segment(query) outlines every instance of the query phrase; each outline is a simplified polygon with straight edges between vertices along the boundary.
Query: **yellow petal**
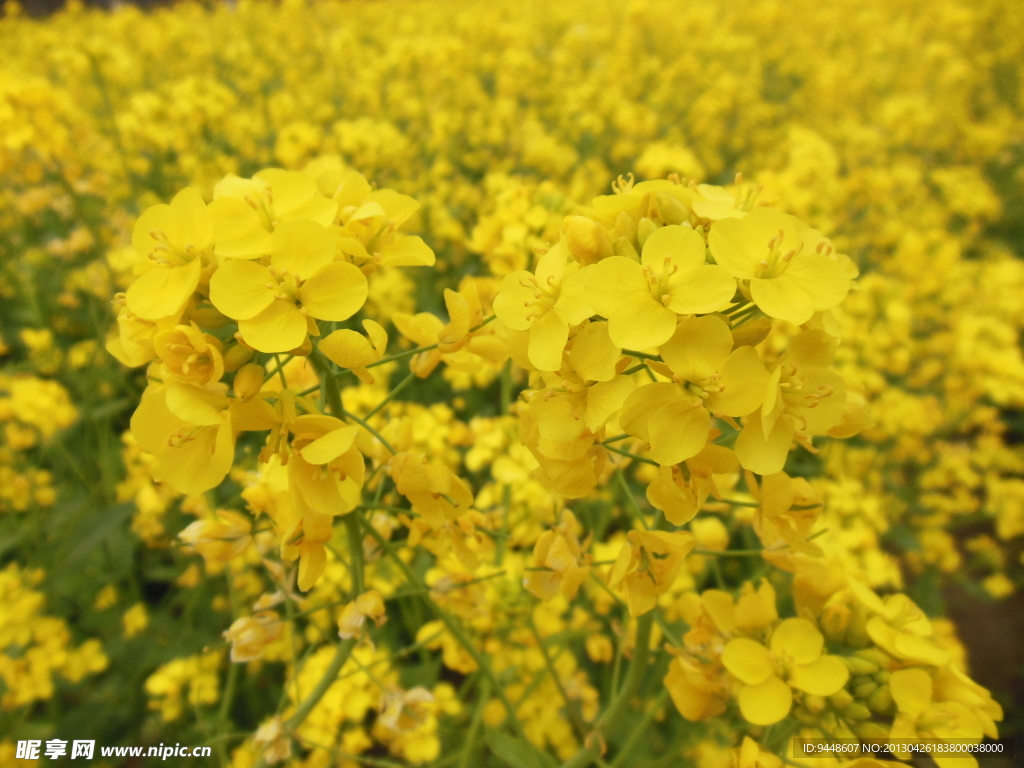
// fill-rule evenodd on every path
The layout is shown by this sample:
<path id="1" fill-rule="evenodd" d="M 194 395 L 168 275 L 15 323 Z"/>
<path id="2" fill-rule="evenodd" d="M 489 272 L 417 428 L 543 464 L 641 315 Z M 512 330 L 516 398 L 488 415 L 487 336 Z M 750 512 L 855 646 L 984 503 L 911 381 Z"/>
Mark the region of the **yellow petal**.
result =
<path id="1" fill-rule="evenodd" d="M 901 632 L 896 635 L 894 643 L 895 649 L 901 656 L 938 666 L 946 664 L 951 659 L 948 651 L 939 648 L 926 638 L 907 632 Z"/>
<path id="2" fill-rule="evenodd" d="M 668 289 L 668 308 L 679 314 L 710 313 L 722 310 L 729 306 L 736 291 L 736 281 L 725 267 L 718 265 L 703 265 L 686 274 L 681 272 L 670 278 Z"/>
<path id="3" fill-rule="evenodd" d="M 799 618 L 785 619 L 775 630 L 771 639 L 771 651 L 777 655 L 784 655 L 796 664 L 808 664 L 818 659 L 821 654 L 824 643 L 823 636 L 810 620 Z"/>
<path id="4" fill-rule="evenodd" d="M 639 294 L 619 305 L 609 317 L 609 332 L 612 340 L 618 347 L 641 350 L 662 345 L 671 338 L 675 330 L 677 318 L 676 313 L 657 302 L 648 291 L 647 293 Z"/>
<path id="5" fill-rule="evenodd" d="M 750 288 L 751 298 L 762 311 L 770 317 L 786 320 L 796 325 L 801 325 L 811 318 L 814 312 L 813 302 L 801 283 L 793 278 L 787 272 L 772 279 L 755 278 L 750 280 Z"/>
<path id="6" fill-rule="evenodd" d="M 587 277 L 582 269 L 568 269 L 560 282 L 558 298 L 553 308 L 571 325 L 577 325 L 593 315 L 594 311 L 589 301 L 587 293 Z"/>
<path id="7" fill-rule="evenodd" d="M 779 721 L 787 716 L 792 706 L 792 692 L 789 686 L 776 676 L 773 675 L 760 684 L 743 686 L 739 694 L 739 701 L 741 712 L 746 720 L 756 725 L 770 725 Z"/>
<path id="8" fill-rule="evenodd" d="M 274 283 L 273 279 L 268 270 L 256 262 L 241 260 L 230 260 L 223 263 L 210 278 L 210 299 L 220 312 L 237 320 L 249 319 L 267 308 L 274 300 L 274 290 L 268 286 Z"/>
<path id="9" fill-rule="evenodd" d="M 760 261 L 768 256 L 768 242 L 782 230 L 784 234 L 783 248 L 797 246 L 797 237 L 792 218 L 772 208 L 757 207 L 742 218 L 728 218 L 717 221 L 713 224 L 709 233 L 709 246 L 716 263 L 726 267 L 735 278 L 746 279 L 754 278 Z"/>
<path id="10" fill-rule="evenodd" d="M 707 441 L 710 428 L 710 414 L 695 398 L 678 399 L 665 405 L 654 414 L 648 426 L 651 446 L 650 457 L 662 465 L 673 465 L 699 454 Z"/>
<path id="11" fill-rule="evenodd" d="M 825 254 L 812 253 L 795 257 L 784 273 L 799 286 L 809 298 L 814 309 L 819 311 L 829 309 L 836 306 L 844 300 L 853 284 L 841 263 Z"/>
<path id="12" fill-rule="evenodd" d="M 626 398 L 619 420 L 620 425 L 624 432 L 644 440 L 649 440 L 648 424 L 653 414 L 666 404 L 684 397 L 681 390 L 677 385 L 667 382 L 654 382 L 639 387 Z"/>
<path id="13" fill-rule="evenodd" d="M 367 196 L 368 200 L 379 204 L 387 217 L 398 227 L 410 218 L 420 207 L 420 203 L 411 197 L 389 189 L 374 190 Z"/>
<path id="14" fill-rule="evenodd" d="M 732 349 L 733 339 L 728 325 L 717 317 L 706 316 L 704 317 L 685 318 L 679 322 L 672 337 L 660 347 L 659 351 L 665 363 L 685 381 L 698 382 L 720 371 Z"/>
<path id="15" fill-rule="evenodd" d="M 707 406 L 713 412 L 735 417 L 747 416 L 762 405 L 770 376 L 762 363 L 755 349 L 749 346 L 744 346 L 732 351 L 720 369 L 722 377 L 719 384 L 722 388 L 722 392 L 712 393 L 707 400 Z"/>
<path id="16" fill-rule="evenodd" d="M 306 319 L 292 303 L 285 301 L 273 301 L 268 307 L 254 317 L 239 321 L 239 329 L 246 343 L 259 351 L 269 353 L 290 351 L 300 346 L 306 338 L 307 328 Z"/>
<path id="17" fill-rule="evenodd" d="M 212 221 L 202 198 L 194 189 L 187 187 L 177 193 L 171 202 L 170 207 L 176 220 L 178 231 L 172 238 L 172 242 L 182 248 L 191 245 L 195 250 L 200 251 L 209 245 L 213 234 Z"/>
<path id="18" fill-rule="evenodd" d="M 127 308 L 138 317 L 149 320 L 157 320 L 177 313 L 192 295 L 198 284 L 201 271 L 201 260 L 196 259 L 179 266 L 157 266 L 140 275 L 129 288 L 126 295 Z"/>
<path id="19" fill-rule="evenodd" d="M 615 366 L 622 351 L 611 342 L 607 322 L 593 322 L 584 327 L 574 338 L 569 358 L 574 371 L 585 381 L 608 381 L 616 376 Z"/>
<path id="20" fill-rule="evenodd" d="M 380 263 L 386 266 L 432 266 L 437 258 L 431 248 L 418 236 L 399 236 L 380 249 Z"/>
<path id="21" fill-rule="evenodd" d="M 626 398 L 635 388 L 635 383 L 631 377 L 620 375 L 609 381 L 597 383 L 588 389 L 586 399 L 586 410 L 585 421 L 588 429 L 595 431 L 604 426 L 621 408 Z"/>
<path id="22" fill-rule="evenodd" d="M 649 284 L 640 264 L 624 257 L 614 256 L 603 260 L 580 271 L 585 276 L 586 294 L 590 304 L 596 313 L 607 318 L 612 317 L 620 305 L 635 298 L 645 296 L 650 297 Z"/>
<path id="23" fill-rule="evenodd" d="M 556 311 L 549 311 L 541 317 L 535 320 L 530 327 L 529 333 L 528 354 L 530 361 L 538 370 L 547 371 L 556 371 L 561 367 L 562 353 L 568 338 L 568 324 Z"/>
<path id="24" fill-rule="evenodd" d="M 353 368 L 362 367 L 376 360 L 377 356 L 366 337 L 350 329 L 342 329 L 333 332 L 319 342 L 318 347 L 323 354 L 338 365 L 344 368 Z"/>
<path id="25" fill-rule="evenodd" d="M 822 655 L 813 662 L 803 665 L 797 665 L 792 668 L 789 680 L 791 685 L 808 693 L 820 696 L 829 696 L 836 693 L 845 686 L 849 678 L 849 670 L 838 656 Z"/>
<path id="26" fill-rule="evenodd" d="M 768 438 L 764 436 L 759 411 L 749 417 L 735 444 L 735 452 L 744 468 L 761 475 L 767 475 L 781 472 L 785 464 L 792 441 L 794 432 L 792 424 L 788 419 L 779 419 Z"/>
<path id="27" fill-rule="evenodd" d="M 200 427 L 192 433 L 191 438 L 179 447 L 168 449 L 160 455 L 153 470 L 154 478 L 167 484 L 180 493 L 191 494 L 204 492 L 219 485 L 231 468 L 234 460 L 234 444 L 229 413 L 223 412 L 221 416 L 222 420 L 219 425 Z"/>
<path id="28" fill-rule="evenodd" d="M 303 305 L 312 316 L 322 320 L 339 321 L 348 319 L 362 307 L 368 294 L 368 286 L 366 278 L 358 268 L 346 262 L 334 262 L 319 269 L 310 276 L 300 288 L 300 298 Z"/>
<path id="29" fill-rule="evenodd" d="M 224 385 L 219 385 L 215 388 L 202 388 L 178 382 L 169 382 L 166 388 L 167 407 L 176 416 L 189 424 L 198 425 L 212 425 L 221 423 L 221 413 L 227 406 Z"/>
<path id="30" fill-rule="evenodd" d="M 311 464 L 320 465 L 327 464 L 350 449 L 359 430 L 358 426 L 351 425 L 331 431 L 305 446 L 300 452 L 304 460 Z"/>
<path id="31" fill-rule="evenodd" d="M 216 254 L 223 258 L 254 258 L 270 252 L 271 246 L 271 233 L 262 226 L 257 212 L 243 200 L 230 197 L 221 197 L 214 200 L 207 208 L 212 219 Z"/>
<path id="32" fill-rule="evenodd" d="M 918 668 L 910 668 L 896 671 L 892 673 L 889 683 L 893 698 L 900 712 L 905 713 L 916 719 L 929 705 L 932 699 L 933 687 L 931 676 L 923 670 Z"/>
<path id="33" fill-rule="evenodd" d="M 320 268 L 332 262 L 335 252 L 334 240 L 326 228 L 310 220 L 293 220 L 283 222 L 276 228 L 271 237 L 271 266 L 279 272 L 284 271 L 291 275 L 297 275 L 304 280 Z"/>
<path id="34" fill-rule="evenodd" d="M 753 685 L 762 683 L 774 675 L 771 654 L 767 648 L 754 640 L 740 637 L 730 640 L 722 652 L 722 662 L 729 672 L 746 684 Z"/>
<path id="35" fill-rule="evenodd" d="M 516 331 L 528 331 L 532 322 L 531 316 L 536 314 L 537 309 L 530 304 L 535 301 L 534 290 L 530 286 L 534 276 L 523 269 L 509 274 L 504 277 L 497 295 L 494 300 L 493 307 L 496 317 L 510 329 Z"/>
<path id="36" fill-rule="evenodd" d="M 667 520 L 673 524 L 679 526 L 684 525 L 694 517 L 698 510 L 696 497 L 688 485 L 681 487 L 672 480 L 671 468 L 662 467 L 659 476 L 647 486 L 646 495 L 647 499 L 654 507 L 663 511 Z"/>
<path id="37" fill-rule="evenodd" d="M 658 229 L 649 235 L 643 246 L 641 260 L 642 265 L 651 269 L 660 274 L 668 268 L 675 267 L 679 273 L 687 273 L 695 270 L 706 262 L 706 248 L 703 238 L 691 228 L 678 225 L 669 225 Z M 735 290 L 734 283 L 731 291 Z"/>

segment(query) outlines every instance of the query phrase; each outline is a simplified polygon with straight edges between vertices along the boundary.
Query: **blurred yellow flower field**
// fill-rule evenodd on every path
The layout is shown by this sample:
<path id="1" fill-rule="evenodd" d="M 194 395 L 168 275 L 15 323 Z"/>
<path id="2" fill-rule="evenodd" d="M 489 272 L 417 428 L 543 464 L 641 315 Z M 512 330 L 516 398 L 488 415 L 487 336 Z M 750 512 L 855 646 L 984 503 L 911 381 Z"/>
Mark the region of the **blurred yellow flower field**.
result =
<path id="1" fill-rule="evenodd" d="M 45 764 L 95 740 L 94 765 L 331 766 L 817 768 L 926 764 L 905 750 L 883 758 L 797 755 L 793 739 L 989 741 L 1024 731 L 1024 225 L 1024 5 L 1002 0 L 612 2 L 245 1 L 96 10 L 74 2 L 44 18 L 7 1 L 0 26 L 0 766 Z M 1009 764 L 990 757 L 935 757 L 940 768 Z"/>

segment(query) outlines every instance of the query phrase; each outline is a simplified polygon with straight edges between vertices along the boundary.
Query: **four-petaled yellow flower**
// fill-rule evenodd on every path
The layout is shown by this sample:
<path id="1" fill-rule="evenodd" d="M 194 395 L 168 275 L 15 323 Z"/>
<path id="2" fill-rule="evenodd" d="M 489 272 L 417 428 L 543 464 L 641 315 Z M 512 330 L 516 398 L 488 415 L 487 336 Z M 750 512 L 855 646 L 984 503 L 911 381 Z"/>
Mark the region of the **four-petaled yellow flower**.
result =
<path id="1" fill-rule="evenodd" d="M 709 235 L 709 247 L 717 263 L 728 269 L 735 278 L 749 282 L 749 296 L 766 315 L 799 325 L 808 321 L 815 311 L 828 310 L 842 302 L 853 285 L 856 270 L 848 260 L 832 253 L 832 247 L 820 233 L 811 229 L 792 216 L 771 208 L 758 207 L 741 218 L 731 217 L 720 219 L 712 225 Z"/>
<path id="2" fill-rule="evenodd" d="M 743 683 L 738 695 L 741 712 L 748 721 L 757 725 L 769 725 L 780 721 L 789 714 L 793 700 L 793 688 L 818 696 L 830 696 L 843 688 L 849 678 L 849 670 L 839 657 L 823 654 L 824 638 L 812 622 L 802 618 L 791 618 L 783 621 L 772 633 L 769 648 L 750 638 L 741 637 L 732 639 L 723 649 L 722 660 L 726 668 Z"/>
<path id="3" fill-rule="evenodd" d="M 315 221 L 297 220 L 281 223 L 268 238 L 270 258 L 268 267 L 254 261 L 238 259 L 228 260 L 219 267 L 210 280 L 210 298 L 219 311 L 238 321 L 240 334 L 247 344 L 262 352 L 285 352 L 301 347 L 308 333 L 317 336 L 319 331 L 313 318 L 331 321 L 346 320 L 361 308 L 367 296 L 368 288 L 366 277 L 351 263 L 334 261 L 334 246 L 326 229 Z"/>
<path id="4" fill-rule="evenodd" d="M 622 255 L 607 258 L 586 269 L 587 298 L 596 312 L 609 320 L 609 329 L 612 340 L 617 346 L 641 350 L 666 343 L 675 331 L 678 315 L 712 313 L 728 307 L 736 290 L 736 282 L 725 267 L 706 263 L 706 247 L 702 237 L 688 226 L 671 225 L 652 231 L 643 246 L 640 263 Z"/>

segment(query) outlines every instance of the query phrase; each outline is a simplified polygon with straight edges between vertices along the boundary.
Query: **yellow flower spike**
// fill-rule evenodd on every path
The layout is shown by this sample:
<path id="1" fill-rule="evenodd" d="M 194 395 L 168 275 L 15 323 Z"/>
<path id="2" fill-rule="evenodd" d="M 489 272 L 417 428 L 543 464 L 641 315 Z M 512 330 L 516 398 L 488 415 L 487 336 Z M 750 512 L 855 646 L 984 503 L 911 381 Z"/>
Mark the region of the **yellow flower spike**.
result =
<path id="1" fill-rule="evenodd" d="M 239 330 L 248 345 L 262 352 L 284 352 L 300 347 L 308 336 L 310 318 L 334 321 L 345 320 L 361 308 L 367 296 L 368 286 L 365 276 L 352 264 L 332 261 L 334 248 L 326 229 L 313 221 L 297 220 L 281 224 L 269 237 L 270 265 L 264 266 L 253 261 L 230 260 L 221 265 L 210 279 L 210 299 L 221 312 L 239 321 Z"/>
<path id="2" fill-rule="evenodd" d="M 129 288 L 126 295 L 127 307 L 132 313 L 145 320 L 157 320 L 177 313 L 189 299 L 199 283 L 206 251 L 210 245 L 213 231 L 210 216 L 206 206 L 199 194 L 190 188 L 185 188 L 177 194 L 169 205 L 163 204 L 150 207 L 140 217 L 133 232 L 132 243 L 136 251 L 145 260 L 139 263 L 139 268 L 143 270 Z"/>
<path id="3" fill-rule="evenodd" d="M 663 681 L 679 713 L 686 719 L 694 722 L 707 720 L 720 715 L 725 711 L 728 701 L 728 693 L 722 678 L 721 670 L 699 662 L 695 659 L 677 655 L 671 662 L 666 676 Z"/>
<path id="4" fill-rule="evenodd" d="M 362 335 L 353 330 L 343 329 L 335 331 L 323 339 L 318 344 L 318 349 L 329 359 L 341 367 L 351 369 L 364 383 L 373 384 L 375 380 L 366 368 L 366 366 L 382 358 L 385 353 L 388 341 L 387 333 L 381 325 L 374 321 L 368 319 L 361 322 L 367 335 Z"/>
<path id="5" fill-rule="evenodd" d="M 644 350 L 665 343 L 674 333 L 678 314 L 699 314 L 718 311 L 728 306 L 735 292 L 735 282 L 724 267 L 706 264 L 706 249 L 703 239 L 689 227 L 673 225 L 655 230 L 644 243 L 640 264 L 623 257 L 608 258 L 586 269 L 587 296 L 595 311 L 608 319 L 611 339 L 618 346 Z"/>
<path id="6" fill-rule="evenodd" d="M 800 325 L 807 322 L 816 311 L 829 309 L 844 301 L 852 285 L 852 279 L 842 264 L 818 248 L 818 242 L 804 242 L 799 238 L 814 231 L 802 227 L 796 218 L 773 209 L 756 208 L 742 218 L 725 218 L 713 223 L 709 235 L 709 244 L 715 260 L 738 279 L 749 280 L 750 297 L 766 315 Z"/>
<path id="7" fill-rule="evenodd" d="M 230 173 L 214 187 L 214 200 L 209 209 L 213 224 L 216 254 L 222 258 L 252 259 L 271 252 L 272 246 L 271 234 L 284 222 L 308 220 L 327 228 L 333 221 L 338 205 L 320 194 L 314 179 L 301 172 L 267 169 L 258 173 L 251 179 L 242 179 Z"/>
<path id="8" fill-rule="evenodd" d="M 554 371 L 561 367 L 563 350 L 568 339 L 570 326 L 579 324 L 593 314 L 588 299 L 584 272 L 571 258 L 563 238 L 538 260 L 535 274 L 520 270 L 505 276 L 493 304 L 495 315 L 512 331 L 529 331 L 528 350 L 529 361 L 539 370 Z"/>

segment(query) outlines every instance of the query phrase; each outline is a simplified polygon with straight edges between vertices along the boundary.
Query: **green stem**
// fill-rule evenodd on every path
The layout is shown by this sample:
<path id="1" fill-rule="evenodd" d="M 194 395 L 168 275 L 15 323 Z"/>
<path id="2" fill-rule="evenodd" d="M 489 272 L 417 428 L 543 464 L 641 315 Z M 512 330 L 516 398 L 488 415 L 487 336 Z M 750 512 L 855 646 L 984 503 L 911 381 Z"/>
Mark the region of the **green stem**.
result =
<path id="1" fill-rule="evenodd" d="M 664 688 L 660 694 L 644 716 L 640 723 L 635 727 L 629 738 L 623 746 L 609 768 L 620 768 L 629 756 L 632 750 L 643 735 L 653 719 L 665 704 L 669 696 L 668 688 Z"/>
<path id="2" fill-rule="evenodd" d="M 661 355 L 652 355 L 629 349 L 623 349 L 622 353 L 629 356 L 647 360 L 662 361 Z"/>
<path id="3" fill-rule="evenodd" d="M 508 415 L 512 400 L 511 358 L 506 363 L 502 370 L 500 377 L 500 413 L 503 415 Z"/>
<path id="4" fill-rule="evenodd" d="M 569 696 L 559 676 L 546 646 L 537 629 L 531 613 L 529 617 L 529 627 L 536 641 L 550 675 L 564 702 L 569 719 L 579 738 L 583 739 L 586 734 L 585 724 L 579 711 L 574 702 Z"/>
<path id="5" fill-rule="evenodd" d="M 587 744 L 573 757 L 564 763 L 562 768 L 586 768 L 601 757 L 604 738 L 604 732 L 610 729 L 628 709 L 642 682 L 648 667 L 650 655 L 650 640 L 653 621 L 653 612 L 649 612 L 637 619 L 636 635 L 633 656 L 621 688 L 614 700 L 596 722 L 593 730 L 587 740 Z"/>
<path id="6" fill-rule="evenodd" d="M 642 525 L 645 530 L 650 529 L 643 514 L 635 500 L 622 472 L 621 469 L 616 469 L 616 477 L 626 497 L 628 504 L 634 515 Z"/>
<path id="7" fill-rule="evenodd" d="M 603 445 L 607 450 L 643 463 L 658 467 L 660 466 L 657 462 L 652 460 L 615 447 L 610 445 Z"/>
<path id="8" fill-rule="evenodd" d="M 458 768 L 469 768 L 471 763 L 473 750 L 482 721 L 483 713 L 490 696 L 490 684 L 487 678 L 480 680 L 478 702 L 473 714 L 470 725 L 460 757 Z"/>
<path id="9" fill-rule="evenodd" d="M 377 413 L 390 401 L 413 381 L 415 377 L 414 373 L 410 372 L 407 377 L 392 389 L 384 399 L 367 414 L 365 418 L 369 419 Z"/>
<path id="10" fill-rule="evenodd" d="M 364 579 L 364 556 L 360 526 L 360 515 L 355 510 L 343 516 L 350 555 L 350 571 L 352 579 L 352 588 L 351 599 L 355 600 L 362 594 L 365 588 Z"/>

